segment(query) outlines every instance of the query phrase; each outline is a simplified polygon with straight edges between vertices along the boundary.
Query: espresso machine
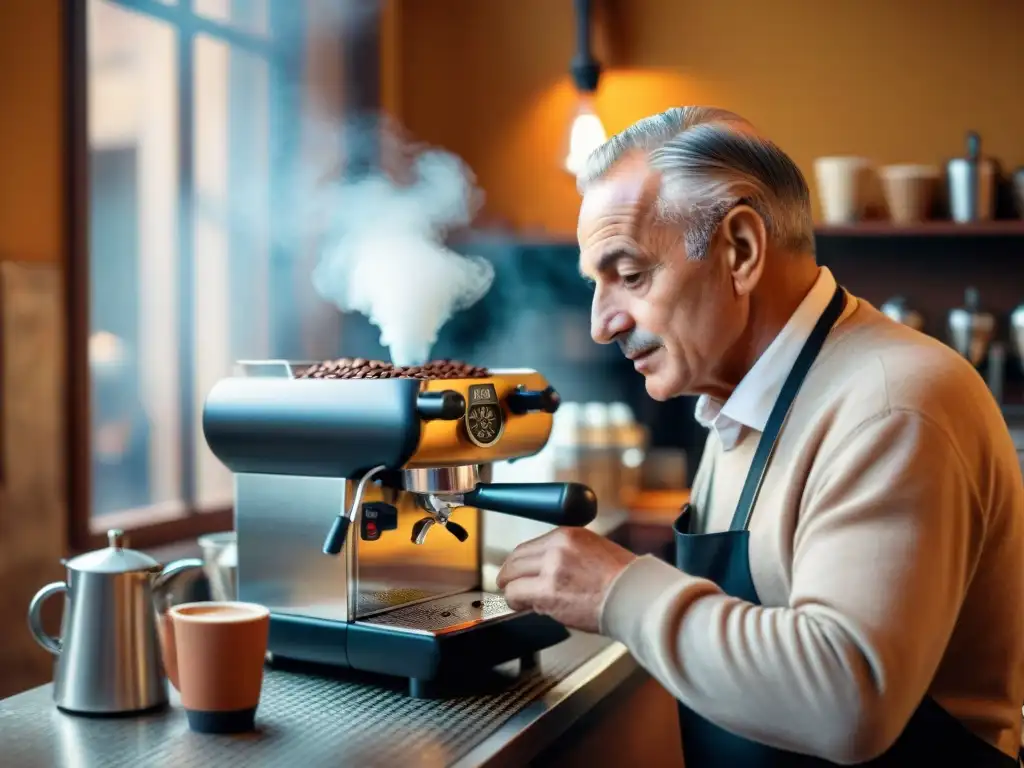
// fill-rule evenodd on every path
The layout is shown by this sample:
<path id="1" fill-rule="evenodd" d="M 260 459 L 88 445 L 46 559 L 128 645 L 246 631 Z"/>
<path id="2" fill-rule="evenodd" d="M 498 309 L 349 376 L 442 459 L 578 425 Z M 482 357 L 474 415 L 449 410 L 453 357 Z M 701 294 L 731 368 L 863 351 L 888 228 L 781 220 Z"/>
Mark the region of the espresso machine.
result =
<path id="1" fill-rule="evenodd" d="M 483 588 L 484 548 L 488 533 L 500 536 L 500 517 L 511 515 L 561 526 L 586 526 L 597 516 L 597 499 L 589 487 L 573 483 L 489 483 L 491 464 L 537 454 L 548 440 L 560 398 L 540 373 L 530 370 L 482 371 L 462 379 L 452 365 L 442 379 L 420 371 L 415 377 L 393 373 L 352 378 L 309 378 L 310 364 L 281 361 L 240 363 L 238 374 L 217 382 L 204 404 L 203 431 L 210 450 L 234 475 L 238 599 L 263 604 L 271 610 L 269 645 L 270 661 L 291 660 L 408 678 L 410 696 L 432 696 L 443 680 L 519 659 L 527 669 L 539 651 L 569 637 L 566 629 L 552 618 L 510 609 L 501 595 Z"/>

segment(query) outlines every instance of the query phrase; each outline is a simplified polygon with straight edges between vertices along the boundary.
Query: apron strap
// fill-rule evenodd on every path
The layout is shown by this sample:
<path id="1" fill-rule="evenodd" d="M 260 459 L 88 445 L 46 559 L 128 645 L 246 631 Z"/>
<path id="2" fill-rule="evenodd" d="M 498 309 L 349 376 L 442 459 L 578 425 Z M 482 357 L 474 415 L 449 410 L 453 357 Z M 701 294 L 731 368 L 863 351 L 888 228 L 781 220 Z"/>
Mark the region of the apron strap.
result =
<path id="1" fill-rule="evenodd" d="M 809 336 L 786 379 L 767 421 L 765 429 L 759 441 L 730 526 L 731 531 L 746 530 L 778 439 L 780 432 L 801 387 L 823 346 L 831 330 L 842 314 L 847 297 L 841 286 L 837 285 L 835 293 Z"/>

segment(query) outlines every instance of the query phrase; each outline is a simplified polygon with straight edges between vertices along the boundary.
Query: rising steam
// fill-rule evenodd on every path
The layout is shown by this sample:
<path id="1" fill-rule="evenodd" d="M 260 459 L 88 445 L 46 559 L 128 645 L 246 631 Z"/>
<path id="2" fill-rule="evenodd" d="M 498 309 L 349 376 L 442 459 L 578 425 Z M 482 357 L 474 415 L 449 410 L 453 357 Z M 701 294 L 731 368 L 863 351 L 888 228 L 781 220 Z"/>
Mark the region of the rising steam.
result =
<path id="1" fill-rule="evenodd" d="M 316 292 L 344 312 L 360 312 L 380 329 L 380 343 L 388 349 L 395 366 L 426 363 L 441 328 L 453 314 L 476 303 L 490 290 L 495 268 L 484 258 L 462 256 L 445 246 L 445 236 L 451 230 L 470 224 L 481 201 L 472 173 L 458 157 L 439 149 L 416 147 L 388 123 L 374 120 L 368 133 L 367 125 L 351 126 L 346 135 L 356 151 L 347 153 L 347 170 L 327 183 L 329 204 L 329 226 L 312 279 Z M 373 148 L 367 159 L 368 138 Z"/>

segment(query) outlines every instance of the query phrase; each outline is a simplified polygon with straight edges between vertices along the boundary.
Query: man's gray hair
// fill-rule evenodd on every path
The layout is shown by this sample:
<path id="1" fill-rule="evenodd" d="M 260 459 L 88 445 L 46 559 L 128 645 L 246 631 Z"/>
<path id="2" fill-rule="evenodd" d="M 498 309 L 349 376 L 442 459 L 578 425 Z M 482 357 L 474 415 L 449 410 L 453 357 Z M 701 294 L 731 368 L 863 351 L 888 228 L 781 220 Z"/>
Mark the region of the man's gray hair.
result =
<path id="1" fill-rule="evenodd" d="M 715 230 L 724 215 L 739 202 L 747 203 L 764 219 L 770 241 L 781 248 L 806 253 L 814 253 L 814 233 L 808 184 L 796 164 L 777 145 L 758 135 L 752 124 L 732 112 L 712 107 L 690 106 L 674 108 L 641 120 L 609 139 L 592 153 L 578 175 L 577 183 L 581 194 L 593 182 L 603 177 L 627 154 L 634 151 L 646 152 L 649 165 L 661 174 L 662 182 L 656 212 L 660 220 L 683 225 L 689 258 L 703 259 Z"/>

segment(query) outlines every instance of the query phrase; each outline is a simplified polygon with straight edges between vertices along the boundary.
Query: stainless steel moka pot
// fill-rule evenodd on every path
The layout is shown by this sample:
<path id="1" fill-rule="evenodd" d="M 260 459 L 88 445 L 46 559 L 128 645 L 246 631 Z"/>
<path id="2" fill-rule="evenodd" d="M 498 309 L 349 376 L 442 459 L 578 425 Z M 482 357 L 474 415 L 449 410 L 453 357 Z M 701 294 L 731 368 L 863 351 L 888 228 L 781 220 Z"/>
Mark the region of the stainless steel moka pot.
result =
<path id="1" fill-rule="evenodd" d="M 67 712 L 92 715 L 110 715 L 143 712 L 167 705 L 168 694 L 157 631 L 158 606 L 175 577 L 186 571 L 203 568 L 202 559 L 177 560 L 164 567 L 144 553 L 125 548 L 124 533 L 117 529 L 108 533 L 109 547 L 80 555 L 66 562 L 67 580 L 45 585 L 32 599 L 28 613 L 29 628 L 35 640 L 45 649 L 56 656 L 53 692 L 56 707 Z M 65 597 L 59 638 L 48 635 L 42 627 L 41 608 L 47 599 L 62 592 Z"/>
<path id="2" fill-rule="evenodd" d="M 996 329 L 996 321 L 994 315 L 981 309 L 980 297 L 977 289 L 971 287 L 966 290 L 964 306 L 950 310 L 948 317 L 948 330 L 952 346 L 976 367 L 983 362 L 987 354 Z"/>

